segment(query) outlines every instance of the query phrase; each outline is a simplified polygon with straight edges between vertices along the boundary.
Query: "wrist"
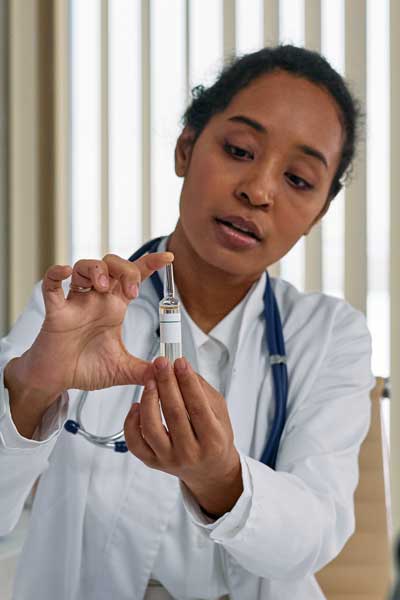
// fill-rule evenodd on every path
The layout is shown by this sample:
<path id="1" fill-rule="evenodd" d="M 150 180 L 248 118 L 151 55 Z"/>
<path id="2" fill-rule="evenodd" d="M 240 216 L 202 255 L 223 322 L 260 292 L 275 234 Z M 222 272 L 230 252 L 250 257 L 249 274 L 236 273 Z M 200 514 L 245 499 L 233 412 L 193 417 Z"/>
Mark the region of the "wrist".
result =
<path id="1" fill-rule="evenodd" d="M 224 514 L 232 510 L 243 491 L 243 481 L 239 454 L 236 451 L 234 466 L 225 472 L 225 474 L 212 481 L 191 482 L 183 481 L 195 498 L 203 512 L 211 518 L 217 519 Z"/>
<path id="2" fill-rule="evenodd" d="M 12 397 L 14 405 L 24 405 L 28 399 L 31 406 L 37 406 L 40 410 L 47 409 L 57 398 L 63 392 L 60 390 L 51 390 L 45 385 L 45 381 L 35 381 L 27 363 L 27 352 L 23 356 L 11 359 L 5 366 L 3 375 L 4 379 L 4 386 L 8 389 L 10 398 Z"/>
<path id="3" fill-rule="evenodd" d="M 24 438 L 31 439 L 34 433 L 41 423 L 43 417 L 50 405 L 54 403 L 60 394 L 55 392 L 53 395 L 43 388 L 31 384 L 30 380 L 26 376 L 25 364 L 22 357 L 10 360 L 4 368 L 4 382 L 5 386 L 8 390 L 10 412 L 11 418 L 17 430 Z"/>

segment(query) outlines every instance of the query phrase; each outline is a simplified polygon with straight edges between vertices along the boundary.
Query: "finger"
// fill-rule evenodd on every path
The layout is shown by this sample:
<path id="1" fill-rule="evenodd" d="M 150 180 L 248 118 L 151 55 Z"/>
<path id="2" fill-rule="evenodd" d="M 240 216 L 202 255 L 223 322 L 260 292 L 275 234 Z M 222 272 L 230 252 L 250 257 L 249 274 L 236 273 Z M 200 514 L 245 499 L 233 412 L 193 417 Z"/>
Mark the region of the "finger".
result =
<path id="1" fill-rule="evenodd" d="M 126 296 L 131 298 L 136 296 L 132 294 L 137 294 L 140 283 L 157 270 L 172 262 L 174 257 L 172 253 L 167 252 L 155 253 L 148 254 L 133 262 L 124 259 L 116 255 L 108 254 L 102 259 L 107 265 L 110 276 L 119 281 Z"/>
<path id="2" fill-rule="evenodd" d="M 49 303 L 61 308 L 65 301 L 65 297 L 61 282 L 71 276 L 72 267 L 68 265 L 52 265 L 46 272 L 42 282 L 42 291 L 46 308 Z"/>
<path id="3" fill-rule="evenodd" d="M 178 383 L 173 370 L 168 360 L 163 357 L 159 357 L 153 362 L 156 378 L 158 391 L 162 409 L 173 445 L 179 449 L 186 449 L 190 443 L 192 443 L 195 436 L 189 420 L 185 404 L 180 391 Z"/>
<path id="4" fill-rule="evenodd" d="M 195 372 L 196 377 L 197 377 L 199 382 L 202 387 L 204 392 L 208 397 L 212 398 L 212 402 L 209 404 L 215 416 L 219 419 L 221 418 L 221 414 L 225 413 L 229 419 L 227 408 L 226 401 L 223 395 L 219 393 L 216 389 L 203 378 L 199 373 Z"/>
<path id="5" fill-rule="evenodd" d="M 71 280 L 71 284 L 83 287 L 93 287 L 96 291 L 104 293 L 109 291 L 110 283 L 110 279 L 107 265 L 104 261 L 92 259 L 81 259 L 74 264 Z"/>
<path id="6" fill-rule="evenodd" d="M 120 286 L 114 286 L 110 289 L 116 293 L 124 292 L 123 293 L 129 300 L 138 296 L 141 279 L 141 272 L 135 264 L 116 255 L 112 254 L 108 254 L 103 257 L 103 261 L 107 267 L 111 281 L 115 282 L 115 281 L 119 282 Z"/>
<path id="7" fill-rule="evenodd" d="M 198 376 L 191 367 L 190 363 L 184 358 L 178 358 L 174 364 L 174 369 L 177 377 L 178 383 L 192 426 L 195 431 L 199 441 L 209 438 L 211 429 L 217 424 L 217 420 L 213 410 L 208 399 L 207 392 Z M 210 390 L 214 394 L 219 393 L 209 385 Z"/>
<path id="8" fill-rule="evenodd" d="M 133 454 L 148 466 L 156 466 L 156 457 L 153 451 L 144 438 L 141 429 L 141 424 L 140 405 L 136 403 L 132 405 L 132 406 L 124 422 L 124 430 L 125 440 L 129 451 Z"/>
<path id="9" fill-rule="evenodd" d="M 202 386 L 204 390 L 208 391 L 213 390 L 215 390 L 215 388 L 214 388 L 198 373 L 196 373 L 197 379 L 198 377 L 199 382 Z"/>
<path id="10" fill-rule="evenodd" d="M 147 254 L 132 262 L 124 259 L 116 255 L 110 254 L 106 255 L 103 259 L 109 266 L 110 274 L 114 276 L 120 277 L 120 273 L 136 273 L 137 268 L 139 271 L 139 280 L 142 281 L 152 274 L 155 271 L 162 268 L 167 264 L 173 262 L 175 256 L 170 252 L 160 252 Z M 114 275 L 113 268 L 115 272 Z"/>
<path id="11" fill-rule="evenodd" d="M 173 262 L 174 258 L 174 253 L 166 251 L 168 252 L 164 252 L 150 253 L 145 255 L 141 257 L 133 263 L 139 268 L 141 275 L 142 281 L 151 275 L 153 272 L 165 267 L 165 265 Z"/>
<path id="12" fill-rule="evenodd" d="M 158 457 L 166 459 L 171 451 L 171 441 L 169 435 L 162 422 L 162 417 L 160 407 L 159 396 L 155 379 L 150 375 L 147 379 L 141 399 L 141 403 L 140 410 L 142 433 L 146 441 Z"/>

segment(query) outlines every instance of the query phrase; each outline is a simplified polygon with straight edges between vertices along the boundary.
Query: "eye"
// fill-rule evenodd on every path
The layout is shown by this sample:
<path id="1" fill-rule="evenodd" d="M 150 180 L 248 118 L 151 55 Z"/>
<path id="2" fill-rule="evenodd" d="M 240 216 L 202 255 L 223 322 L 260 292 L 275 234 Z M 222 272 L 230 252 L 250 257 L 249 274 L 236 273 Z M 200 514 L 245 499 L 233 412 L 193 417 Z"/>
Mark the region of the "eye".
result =
<path id="1" fill-rule="evenodd" d="M 288 173 L 286 173 L 286 174 L 291 182 L 292 183 L 294 184 L 294 187 L 300 190 L 308 190 L 313 189 L 314 186 L 313 186 L 305 180 L 301 178 L 294 174 Z"/>
<path id="2" fill-rule="evenodd" d="M 251 158 L 253 158 L 253 155 L 249 152 L 239 147 L 230 144 L 226 142 L 224 144 L 224 148 L 225 152 L 237 160 L 244 158 L 246 154 L 247 155 Z"/>

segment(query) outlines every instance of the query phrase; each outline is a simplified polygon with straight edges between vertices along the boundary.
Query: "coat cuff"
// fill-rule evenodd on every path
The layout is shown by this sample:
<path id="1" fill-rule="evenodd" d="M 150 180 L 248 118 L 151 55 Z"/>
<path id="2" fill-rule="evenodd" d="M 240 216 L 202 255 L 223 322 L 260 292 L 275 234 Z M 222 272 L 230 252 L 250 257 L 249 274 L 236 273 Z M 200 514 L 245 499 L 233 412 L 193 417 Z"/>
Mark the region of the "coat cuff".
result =
<path id="1" fill-rule="evenodd" d="M 250 510 L 253 493 L 253 489 L 248 466 L 244 455 L 239 452 L 243 485 L 243 492 L 232 509 L 220 517 L 216 521 L 209 517 L 203 512 L 197 501 L 187 486 L 180 479 L 179 482 L 184 506 L 193 523 L 203 530 L 204 533 L 209 533 L 211 539 L 217 543 L 223 544 L 225 540 L 230 539 L 239 533 L 246 523 Z"/>
<path id="2" fill-rule="evenodd" d="M 0 374 L 0 446 L 9 450 L 15 450 L 32 449 L 42 445 L 54 439 L 60 432 L 67 417 L 69 399 L 68 392 L 64 392 L 47 410 L 43 416 L 41 423 L 34 433 L 32 439 L 24 438 L 18 431 L 11 417 L 8 389 L 4 387 L 4 369 Z"/>

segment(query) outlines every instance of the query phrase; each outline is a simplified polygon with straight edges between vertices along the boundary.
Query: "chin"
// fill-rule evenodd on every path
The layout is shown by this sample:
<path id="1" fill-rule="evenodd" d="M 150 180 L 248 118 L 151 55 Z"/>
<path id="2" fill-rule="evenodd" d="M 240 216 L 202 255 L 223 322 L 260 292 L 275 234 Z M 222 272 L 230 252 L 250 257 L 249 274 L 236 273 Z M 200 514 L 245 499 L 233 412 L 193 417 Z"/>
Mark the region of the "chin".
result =
<path id="1" fill-rule="evenodd" d="M 242 277 L 249 277 L 253 279 L 257 278 L 266 268 L 262 266 L 256 270 L 254 260 L 250 256 L 238 255 L 228 252 L 224 249 L 213 247 L 211 244 L 204 248 L 204 244 L 202 244 L 202 251 L 198 252 L 197 253 L 203 261 L 212 267 L 218 270 L 223 274 L 231 276 Z"/>

